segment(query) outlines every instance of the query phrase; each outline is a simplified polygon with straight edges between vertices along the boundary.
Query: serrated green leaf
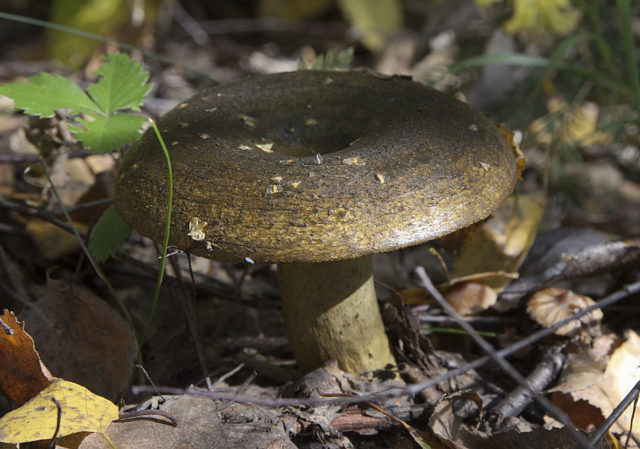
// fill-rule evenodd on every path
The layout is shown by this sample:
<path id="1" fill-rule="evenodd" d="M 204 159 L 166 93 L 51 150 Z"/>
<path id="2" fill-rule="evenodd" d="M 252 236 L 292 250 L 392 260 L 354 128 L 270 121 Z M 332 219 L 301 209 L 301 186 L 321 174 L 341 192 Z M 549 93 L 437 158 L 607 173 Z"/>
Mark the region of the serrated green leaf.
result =
<path id="1" fill-rule="evenodd" d="M 310 69 L 315 70 L 329 71 L 332 70 L 348 70 L 354 58 L 354 47 L 350 47 L 337 53 L 334 49 L 329 50 L 326 54 L 321 54 L 317 56 Z M 307 68 L 301 60 L 299 67 L 299 70 L 304 70 Z"/>
<path id="2" fill-rule="evenodd" d="M 139 110 L 152 85 L 148 82 L 149 74 L 145 72 L 140 64 L 125 54 L 119 53 L 113 53 L 103 58 L 106 62 L 94 73 L 102 77 L 98 82 L 89 86 L 87 90 L 95 102 L 104 110 L 107 115 L 111 115 L 118 110 L 125 109 Z"/>
<path id="3" fill-rule="evenodd" d="M 94 152 L 99 153 L 106 153 L 119 148 L 126 144 L 131 143 L 135 140 L 140 137 L 140 130 L 143 124 L 147 119 L 142 116 L 131 114 L 122 113 L 108 117 L 101 117 L 93 121 L 80 120 L 83 127 L 73 126 L 70 130 L 75 133 L 75 137 Z"/>
<path id="4" fill-rule="evenodd" d="M 127 239 L 131 231 L 130 227 L 120 216 L 112 204 L 104 213 L 93 228 L 90 235 L 88 244 L 89 250 L 92 256 L 99 264 L 115 253 Z"/>
<path id="5" fill-rule="evenodd" d="M 100 109 L 86 94 L 79 86 L 60 75 L 54 75 L 47 73 L 43 73 L 37 76 L 29 77 L 27 83 L 10 83 L 0 86 L 0 94 L 14 99 L 16 109 L 24 110 L 26 114 L 44 117 L 53 117 L 56 109 L 70 109 L 75 113 L 85 113 L 95 117 L 103 116 L 104 114 Z"/>
<path id="6" fill-rule="evenodd" d="M 348 69 L 353 59 L 354 53 L 353 47 L 349 47 L 348 49 L 338 52 L 336 52 L 333 48 L 326 53 L 322 67 L 317 68 L 315 62 L 313 69 L 316 70 L 344 70 Z"/>

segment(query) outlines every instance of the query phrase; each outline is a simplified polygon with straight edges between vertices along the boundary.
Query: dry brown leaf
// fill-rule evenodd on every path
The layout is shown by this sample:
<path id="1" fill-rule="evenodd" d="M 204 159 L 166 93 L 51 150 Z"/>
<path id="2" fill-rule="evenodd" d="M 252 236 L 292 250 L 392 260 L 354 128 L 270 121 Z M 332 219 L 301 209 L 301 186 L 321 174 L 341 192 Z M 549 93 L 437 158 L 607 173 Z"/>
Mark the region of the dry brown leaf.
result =
<path id="1" fill-rule="evenodd" d="M 566 290 L 557 288 L 547 288 L 535 293 L 529 301 L 527 305 L 527 311 L 531 318 L 543 327 L 549 327 L 596 303 L 590 298 L 586 296 L 577 294 L 570 290 Z M 601 309 L 595 309 L 581 318 L 570 322 L 557 329 L 554 334 L 566 336 L 572 335 L 587 327 L 593 327 L 598 326 L 603 316 Z"/>
<path id="2" fill-rule="evenodd" d="M 476 314 L 491 307 L 496 302 L 497 296 L 496 292 L 491 287 L 479 282 L 461 282 L 451 286 L 444 291 L 443 295 L 456 311 L 459 315 L 466 316 Z"/>
<path id="3" fill-rule="evenodd" d="M 5 309 L 0 316 L 3 328 L 0 332 L 0 388 L 6 396 L 19 405 L 23 404 L 35 396 L 51 383 L 52 376 L 41 360 L 30 335 L 25 332 L 23 323 L 18 322 L 13 312 Z"/>
<path id="4" fill-rule="evenodd" d="M 47 284 L 47 294 L 37 302 L 39 313 L 29 313 L 26 319 L 26 328 L 32 336 L 42 356 L 43 360 L 56 375 L 81 384 L 104 397 L 115 400 L 128 385 L 133 368 L 136 352 L 134 337 L 124 320 L 103 300 L 87 289 L 79 285 L 49 278 Z"/>
<path id="5" fill-rule="evenodd" d="M 634 386 L 640 377 L 640 336 L 632 330 L 626 332 L 626 340 L 613 351 L 604 374 L 600 382 L 591 387 L 570 393 L 574 400 L 584 400 L 600 409 L 603 416 L 608 416 Z M 629 407 L 615 422 L 612 431 L 622 433 L 627 433 L 630 427 L 631 421 L 632 407 Z M 634 438 L 640 438 L 640 414 L 636 413 L 633 424 Z"/>
<path id="6" fill-rule="evenodd" d="M 609 359 L 609 350 L 616 337 L 612 333 L 597 336 L 590 347 L 580 347 L 574 352 L 568 354 L 567 361 L 558 381 L 554 387 L 546 391 L 550 392 L 558 392 L 567 393 L 584 389 L 596 384 L 602 379 Z"/>
<path id="7" fill-rule="evenodd" d="M 518 195 L 517 200 L 513 198 L 504 203 L 494 214 L 491 218 L 474 228 L 472 236 L 465 243 L 459 256 L 451 268 L 451 278 L 457 278 L 480 272 L 516 272 L 534 241 L 544 208 L 545 199 L 542 195 Z M 485 283 L 498 291 L 507 284 L 510 280 L 496 278 Z"/>

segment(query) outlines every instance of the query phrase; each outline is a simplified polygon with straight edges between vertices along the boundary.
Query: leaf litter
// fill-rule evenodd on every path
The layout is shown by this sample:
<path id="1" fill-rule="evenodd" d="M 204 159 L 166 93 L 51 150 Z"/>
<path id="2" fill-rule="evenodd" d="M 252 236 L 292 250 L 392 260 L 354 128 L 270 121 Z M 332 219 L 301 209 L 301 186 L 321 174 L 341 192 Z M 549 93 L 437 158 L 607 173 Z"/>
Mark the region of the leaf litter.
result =
<path id="1" fill-rule="evenodd" d="M 303 376 L 292 365 L 275 308 L 273 271 L 259 266 L 241 269 L 221 263 L 193 259 L 190 266 L 181 258 L 168 282 L 172 297 L 189 298 L 193 290 L 197 300 L 161 305 L 160 319 L 154 324 L 145 363 L 152 377 L 164 385 L 176 385 L 183 394 L 168 397 L 164 405 L 190 432 L 178 433 L 171 427 L 143 420 L 112 424 L 108 430 L 123 448 L 135 442 L 143 447 L 181 440 L 191 447 L 206 447 L 207 438 L 223 435 L 231 446 L 244 447 L 257 441 L 275 447 L 292 447 L 324 441 L 324 447 L 349 447 L 364 434 L 390 446 L 400 444 L 399 426 L 371 409 L 337 401 L 327 405 L 291 406 L 280 408 L 250 406 L 251 399 L 277 407 L 278 401 L 316 399 L 317 390 L 343 396 L 362 395 L 391 388 L 402 393 L 405 384 L 392 385 L 393 380 L 376 377 L 360 380 L 329 366 Z M 595 240 L 583 230 L 562 226 L 543 241 L 550 218 L 541 220 L 543 205 L 527 206 L 528 194 L 523 194 L 499 224 L 489 224 L 497 229 L 486 245 L 503 248 L 493 260 L 493 249 L 478 253 L 465 242 L 443 252 L 453 279 L 484 272 L 521 274 L 515 281 L 507 276 L 448 284 L 464 291 L 464 298 L 475 296 L 464 289 L 496 294 L 497 304 L 476 300 L 467 308 L 465 319 L 496 335 L 494 344 L 501 349 L 542 327 L 523 315 L 524 303 L 537 291 L 553 288 L 598 299 L 619 290 L 625 281 L 637 274 L 638 253 L 636 241 L 600 233 Z M 529 419 L 519 415 L 507 417 L 503 428 L 479 416 L 479 410 L 517 390 L 490 366 L 483 366 L 450 379 L 442 379 L 419 393 L 420 402 L 407 395 L 366 398 L 419 431 L 428 429 L 439 438 L 431 446 L 464 447 L 576 447 L 567 430 L 543 430 L 539 424 L 554 422 L 549 414 L 531 419 L 536 409 L 525 404 Z M 544 382 L 546 391 L 553 391 L 553 401 L 577 422 L 580 415 L 590 418 L 580 423 L 584 431 L 593 431 L 633 385 L 637 337 L 631 332 L 615 340 L 600 322 L 591 320 L 590 340 L 585 338 L 584 325 L 572 336 L 547 335 L 535 345 L 524 348 L 512 359 L 523 373 L 535 375 L 548 350 L 560 351 L 565 357 L 558 384 Z M 479 357 L 464 335 L 442 334 L 424 319 L 448 318 L 421 288 L 410 292 L 410 273 L 415 266 L 429 263 L 428 253 L 421 248 L 402 252 L 402 259 L 382 268 L 396 270 L 386 291 L 389 300 L 407 299 L 401 307 L 406 316 L 386 321 L 404 363 L 398 368 L 405 382 L 428 381 L 466 364 L 463 354 Z M 104 138 L 136 118 L 135 114 L 111 121 L 100 117 L 141 99 L 140 93 L 122 98 L 106 83 L 99 83 L 88 98 L 82 89 L 70 88 L 73 93 L 63 100 L 50 91 L 45 96 L 51 108 L 33 112 L 54 115 L 54 108 L 67 104 L 79 114 L 76 138 L 84 137 L 92 147 L 103 148 L 130 142 L 138 131 L 125 130 L 117 142 Z M 142 322 L 149 305 L 145 293 L 157 254 L 134 233 L 123 253 L 137 263 L 110 258 L 115 252 L 103 252 L 110 274 L 120 278 L 118 293 L 129 298 L 134 316 Z M 214 336 L 192 336 L 205 340 L 210 366 L 221 367 L 211 377 L 221 379 L 234 363 L 244 367 L 212 391 L 225 397 L 221 399 L 195 397 L 185 385 L 202 381 L 204 374 L 191 367 L 197 366 L 193 343 L 178 316 L 191 307 L 201 329 L 215 329 Z M 559 130 L 566 144 L 595 146 L 611 142 L 610 135 L 603 135 L 597 130 L 599 118 L 591 104 L 572 106 L 549 102 L 549 109 L 554 115 L 565 109 L 571 112 Z M 55 287 L 29 282 L 28 288 L 14 276 L 8 276 L 5 263 L 1 273 L 12 290 L 26 292 L 28 302 L 43 313 L 44 321 L 53 322 L 56 315 L 46 305 L 46 291 Z M 606 229 L 596 220 L 605 209 L 591 208 L 588 217 L 571 213 L 569 219 L 611 232 L 613 220 Z M 24 274 L 32 282 L 34 266 L 22 261 L 13 243 L 3 239 L 2 246 L 17 260 Z M 65 81 L 53 75 L 31 81 L 36 85 L 69 86 Z M 68 266 L 75 249 L 54 253 L 51 259 Z M 104 292 L 99 283 L 93 282 L 80 265 L 77 269 L 90 290 Z M 630 429 L 628 411 L 616 425 L 615 434 L 621 436 Z M 106 447 L 98 434 L 87 437 L 81 447 Z M 97 73 L 105 78 L 123 68 L 116 56 L 113 65 Z M 169 92 L 167 80 L 176 74 L 161 72 L 159 92 Z M 96 318 L 66 318 L 61 321 L 71 326 L 83 321 L 96 324 Z M 531 185 L 532 173 L 541 173 L 535 164 L 523 173 L 525 185 Z M 120 80 L 125 85 L 140 86 L 143 74 Z M 44 248 L 20 241 L 20 246 L 41 255 Z M 271 191 L 298 181 L 272 181 Z M 256 125 L 252 116 L 239 117 L 248 128 Z M 533 145 L 544 146 L 555 140 L 541 136 Z M 243 436 L 225 422 L 243 423 Z M 621 320 L 614 310 L 605 310 L 604 318 Z M 387 176 L 372 174 L 373 182 L 388 183 Z M 548 211 L 555 206 L 553 197 L 545 196 Z M 64 362 L 74 359 L 69 353 L 55 356 Z M 32 205 L 43 205 L 37 195 L 28 198 Z M 23 316 L 35 324 L 38 311 Z M 287 389 L 276 388 L 293 379 L 298 381 Z M 334 56 L 318 58 L 318 68 Z M 230 397 L 243 398 L 243 405 L 230 401 Z M 536 154 L 529 141 L 524 152 Z M 610 344 L 596 350 L 606 336 Z M 539 125 L 552 125 L 552 115 Z M 197 284 L 183 283 L 193 275 Z M 85 200 L 73 199 L 69 205 L 74 206 Z M 17 221 L 7 220 L 8 225 L 17 228 Z M 466 387 L 473 392 L 455 395 Z M 429 421 L 415 418 L 424 412 Z M 372 34 L 367 32 L 367 45 L 371 45 Z M 87 132 L 97 137 L 93 141 L 85 136 Z M 590 180 L 595 170 L 583 175 Z M 610 447 L 604 440 L 598 447 Z M 17 351 L 27 353 L 27 345 Z"/>

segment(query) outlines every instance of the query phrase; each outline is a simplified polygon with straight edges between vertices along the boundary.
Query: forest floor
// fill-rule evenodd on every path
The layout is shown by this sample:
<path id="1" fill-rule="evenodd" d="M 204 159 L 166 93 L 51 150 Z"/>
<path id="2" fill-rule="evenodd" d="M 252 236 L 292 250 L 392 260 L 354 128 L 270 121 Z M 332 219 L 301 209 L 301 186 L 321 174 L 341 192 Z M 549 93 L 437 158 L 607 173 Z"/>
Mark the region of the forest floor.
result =
<path id="1" fill-rule="evenodd" d="M 400 20 L 375 10 L 378 26 L 392 28 L 383 38 L 358 28 L 365 11 L 349 9 L 360 2 L 313 1 L 309 11 L 296 9 L 293 2 L 223 2 L 212 9 L 195 2 L 165 2 L 132 33 L 114 18 L 110 34 L 170 59 L 171 63 L 133 51 L 154 83 L 141 111 L 155 120 L 203 89 L 256 75 L 297 70 L 301 64 L 310 67 L 323 55 L 355 48 L 350 67 L 385 76 L 402 75 L 464 100 L 510 131 L 528 163 L 513 197 L 484 222 L 444 239 L 374 256 L 374 277 L 384 323 L 397 365 L 360 375 L 343 372 L 334 361 L 307 373 L 298 368 L 284 331 L 275 265 L 235 264 L 195 257 L 172 248 L 157 308 L 150 320 L 161 247 L 135 231 L 118 251 L 100 265 L 112 287 L 111 291 L 85 256 L 51 189 L 51 181 L 84 238 L 113 199 L 120 152 L 98 155 L 87 151 L 71 134 L 69 117 L 62 111 L 52 118 L 33 118 L 13 109 L 12 101 L 0 95 L 0 293 L 4 336 L 23 332 L 12 320 L 12 311 L 35 342 L 38 355 L 54 377 L 74 382 L 119 405 L 122 417 L 137 407 L 149 414 L 72 430 L 56 443 L 61 447 L 108 448 L 106 436 L 118 447 L 411 448 L 582 447 L 597 429 L 610 431 L 595 447 L 613 447 L 620 442 L 640 448 L 640 423 L 630 407 L 604 423 L 640 379 L 640 310 L 636 303 L 640 289 L 640 138 L 637 93 L 628 55 L 618 49 L 618 16 L 595 1 L 593 9 L 563 11 L 567 34 L 540 21 L 533 29 L 506 21 L 513 11 L 463 0 L 447 2 L 386 2 L 400 9 Z M 0 83 L 21 81 L 44 72 L 60 74 L 86 89 L 113 43 L 85 49 L 82 38 L 63 38 L 43 28 L 0 19 Z M 19 408 L 23 381 L 0 373 L 0 416 Z M 38 359 L 29 344 L 10 351 L 0 341 L 0 371 Z M 16 447 L 9 436 L 32 429 L 16 419 L 0 421 L 0 447 Z M 54 14 L 41 6 L 17 7 L 12 12 L 48 20 Z M 137 346 L 116 298 L 125 305 L 141 346 Z M 630 40 L 638 46 L 640 23 L 636 10 Z M 439 301 L 444 297 L 463 318 L 449 316 Z M 584 315 L 561 328 L 548 328 L 580 311 Z M 596 32 L 588 12 L 601 11 Z M 69 26 L 82 26 L 78 16 L 69 15 Z M 533 400 L 522 377 L 538 392 Z M 580 39 L 589 31 L 604 39 Z M 439 292 L 427 291 L 432 279 Z M 601 308 L 583 312 L 597 301 Z M 40 164 L 39 151 L 50 178 Z"/>

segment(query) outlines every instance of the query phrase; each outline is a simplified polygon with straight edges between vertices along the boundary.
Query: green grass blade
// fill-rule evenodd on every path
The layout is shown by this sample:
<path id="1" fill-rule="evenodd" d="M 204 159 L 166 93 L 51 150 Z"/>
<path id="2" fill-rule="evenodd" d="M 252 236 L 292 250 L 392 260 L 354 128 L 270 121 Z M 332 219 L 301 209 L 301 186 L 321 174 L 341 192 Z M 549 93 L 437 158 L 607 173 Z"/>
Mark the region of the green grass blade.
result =
<path id="1" fill-rule="evenodd" d="M 141 341 L 144 341 L 150 328 L 157 306 L 159 299 L 160 291 L 164 276 L 171 220 L 173 200 L 173 178 L 171 162 L 168 150 L 159 130 L 154 120 L 149 119 L 150 122 L 163 151 L 166 160 L 168 172 L 168 185 L 167 214 L 165 225 L 160 265 L 150 315 L 144 331 Z"/>
<path id="2" fill-rule="evenodd" d="M 521 53 L 497 53 L 495 54 L 489 54 L 466 59 L 454 64 L 450 67 L 450 71 L 455 74 L 467 69 L 477 67 L 482 67 L 492 65 L 506 65 L 519 66 L 542 67 L 547 67 L 550 61 L 545 57 L 529 55 Z"/>
<path id="3" fill-rule="evenodd" d="M 134 337 L 136 346 L 138 349 L 138 359 L 141 361 L 140 344 L 132 318 L 126 306 L 121 298 L 116 293 L 104 272 L 96 262 L 71 218 L 68 211 L 53 182 L 39 147 L 38 152 L 39 161 L 52 192 L 59 204 L 65 217 L 86 257 L 98 276 L 105 284 L 111 295 L 116 302 L 127 322 L 131 330 Z"/>
<path id="4" fill-rule="evenodd" d="M 8 20 L 51 29 L 72 34 L 89 39 L 96 40 L 104 43 L 108 43 L 129 51 L 136 51 L 152 59 L 174 66 L 179 67 L 189 72 L 218 84 L 220 82 L 204 72 L 192 68 L 177 61 L 154 52 L 149 51 L 126 43 L 121 41 L 109 38 L 93 33 L 50 22 L 0 11 L 0 19 Z"/>
<path id="5" fill-rule="evenodd" d="M 620 23 L 620 29 L 622 40 L 622 44 L 626 58 L 629 80 L 632 88 L 638 114 L 637 121 L 640 125 L 640 76 L 638 66 L 638 61 L 634 33 L 632 27 L 632 21 L 633 21 L 631 4 L 629 0 L 616 0 L 616 6 Z"/>

